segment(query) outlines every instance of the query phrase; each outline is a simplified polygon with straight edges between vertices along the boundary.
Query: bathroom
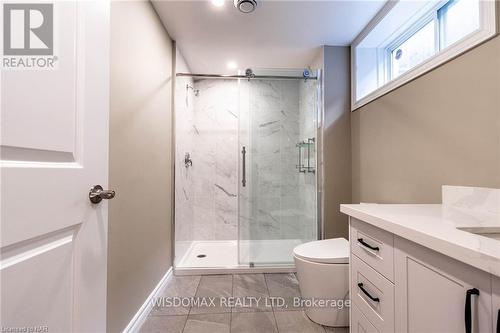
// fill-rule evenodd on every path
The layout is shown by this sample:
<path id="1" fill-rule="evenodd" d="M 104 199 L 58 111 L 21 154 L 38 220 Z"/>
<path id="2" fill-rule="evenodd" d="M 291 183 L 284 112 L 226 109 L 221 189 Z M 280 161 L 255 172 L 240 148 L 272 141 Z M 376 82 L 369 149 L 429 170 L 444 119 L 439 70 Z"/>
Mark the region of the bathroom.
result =
<path id="1" fill-rule="evenodd" d="M 49 1 L 33 3 L 11 0 L 2 3 L 3 39 L 1 86 L 1 305 L 0 326 L 4 331 L 222 333 L 303 332 L 500 332 L 500 3 L 492 0 L 352 1 L 211 0 Z M 40 60 L 27 67 L 29 58 Z"/>

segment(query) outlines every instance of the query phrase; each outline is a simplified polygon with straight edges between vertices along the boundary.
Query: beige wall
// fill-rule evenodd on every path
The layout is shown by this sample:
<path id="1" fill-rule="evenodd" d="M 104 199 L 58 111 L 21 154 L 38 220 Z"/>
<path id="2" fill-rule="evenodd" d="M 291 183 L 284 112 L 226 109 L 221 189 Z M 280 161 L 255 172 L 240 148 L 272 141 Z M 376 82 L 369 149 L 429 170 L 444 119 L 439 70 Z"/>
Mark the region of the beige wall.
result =
<path id="1" fill-rule="evenodd" d="M 500 187 L 500 36 L 495 38 L 398 89 L 376 100 L 352 113 L 353 202 L 408 203 L 441 203 L 441 184 L 493 187 Z"/>
<path id="2" fill-rule="evenodd" d="M 117 191 L 116 198 L 110 202 L 109 223 L 108 288 L 108 305 L 107 310 L 108 332 L 121 332 L 171 265 L 171 219 L 172 203 L 171 188 L 173 180 L 171 176 L 171 83 L 172 43 L 150 2 L 129 2 L 113 2 L 111 8 L 111 103 L 110 126 L 110 186 Z"/>
<path id="3" fill-rule="evenodd" d="M 323 149 L 323 174 L 324 180 L 323 184 L 324 208 L 324 238 L 343 237 L 347 238 L 348 222 L 347 216 L 340 213 L 339 208 L 340 203 L 350 203 L 351 197 L 351 161 L 350 138 L 350 56 L 349 47 L 339 47 L 325 46 L 323 57 L 324 83 L 324 114 Z"/>

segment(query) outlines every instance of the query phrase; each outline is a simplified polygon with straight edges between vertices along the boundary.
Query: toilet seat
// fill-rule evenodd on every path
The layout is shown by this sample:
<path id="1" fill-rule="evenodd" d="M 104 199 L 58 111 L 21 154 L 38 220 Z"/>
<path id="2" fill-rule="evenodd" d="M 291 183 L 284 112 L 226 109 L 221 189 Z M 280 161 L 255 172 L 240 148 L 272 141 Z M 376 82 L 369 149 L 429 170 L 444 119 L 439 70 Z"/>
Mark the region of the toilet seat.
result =
<path id="1" fill-rule="evenodd" d="M 300 245 L 294 248 L 293 252 L 296 257 L 304 260 L 318 263 L 337 264 L 345 264 L 349 263 L 349 242 L 343 238 L 336 238 L 330 239 L 308 242 Z"/>

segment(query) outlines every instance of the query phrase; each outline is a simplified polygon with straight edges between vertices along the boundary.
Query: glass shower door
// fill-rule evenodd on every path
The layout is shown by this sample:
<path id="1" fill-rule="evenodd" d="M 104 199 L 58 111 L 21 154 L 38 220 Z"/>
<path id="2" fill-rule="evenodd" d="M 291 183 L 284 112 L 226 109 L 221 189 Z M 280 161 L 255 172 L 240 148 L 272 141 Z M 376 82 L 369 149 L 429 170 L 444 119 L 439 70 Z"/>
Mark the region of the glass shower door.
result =
<path id="1" fill-rule="evenodd" d="M 287 265 L 293 263 L 292 252 L 294 247 L 304 242 L 317 239 L 317 215 L 316 156 L 317 82 L 314 80 L 294 79 L 254 79 L 240 81 L 240 106 L 239 143 L 240 149 L 239 222 L 239 264 L 252 266 Z M 301 75 L 303 71 L 286 73 L 295 76 Z"/>

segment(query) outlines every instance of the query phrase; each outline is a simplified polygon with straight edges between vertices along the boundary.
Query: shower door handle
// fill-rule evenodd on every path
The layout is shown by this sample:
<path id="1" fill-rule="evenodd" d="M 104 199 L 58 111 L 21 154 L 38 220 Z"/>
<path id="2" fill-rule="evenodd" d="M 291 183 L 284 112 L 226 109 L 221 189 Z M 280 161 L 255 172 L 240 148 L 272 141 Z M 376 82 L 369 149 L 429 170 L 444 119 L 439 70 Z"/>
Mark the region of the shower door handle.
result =
<path id="1" fill-rule="evenodd" d="M 244 145 L 242 148 L 242 184 L 243 187 L 246 187 L 246 148 Z"/>

